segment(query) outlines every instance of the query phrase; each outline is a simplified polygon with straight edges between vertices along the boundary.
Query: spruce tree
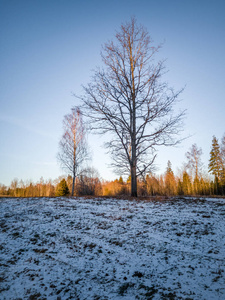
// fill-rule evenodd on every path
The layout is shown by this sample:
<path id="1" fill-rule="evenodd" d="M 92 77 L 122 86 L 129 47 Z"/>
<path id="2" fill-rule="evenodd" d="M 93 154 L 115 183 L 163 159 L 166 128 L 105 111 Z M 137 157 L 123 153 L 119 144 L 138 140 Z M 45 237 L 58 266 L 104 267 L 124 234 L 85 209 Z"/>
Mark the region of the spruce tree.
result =
<path id="1" fill-rule="evenodd" d="M 221 154 L 223 166 L 225 169 L 225 133 L 222 139 L 221 144 L 220 150 L 221 148 Z"/>
<path id="2" fill-rule="evenodd" d="M 225 133 L 224 135 L 221 142 L 220 148 L 221 152 L 222 168 L 221 183 L 222 181 L 222 192 L 224 196 L 225 194 Z"/>
<path id="3" fill-rule="evenodd" d="M 175 195 L 176 193 L 176 182 L 174 174 L 172 170 L 172 166 L 170 161 L 168 161 L 167 166 L 165 177 L 165 182 L 166 194 L 169 195 Z"/>
<path id="4" fill-rule="evenodd" d="M 210 172 L 214 175 L 215 179 L 214 181 L 215 187 L 215 191 L 216 193 L 220 192 L 218 190 L 222 173 L 222 162 L 220 148 L 217 138 L 214 135 L 213 137 L 212 144 L 212 148 L 210 154 L 210 158 L 208 167 L 209 171 Z"/>
<path id="5" fill-rule="evenodd" d="M 121 175 L 118 182 L 121 184 L 123 184 L 123 182 L 124 184 L 123 179 Z"/>
<path id="6" fill-rule="evenodd" d="M 57 184 L 56 191 L 56 197 L 66 196 L 69 195 L 69 189 L 67 183 L 65 179 L 62 179 L 58 185 Z"/>
<path id="7" fill-rule="evenodd" d="M 190 177 L 186 171 L 184 171 L 183 174 L 183 179 L 182 183 L 183 185 L 183 189 L 184 195 L 187 195 L 192 193 L 192 186 Z"/>
<path id="8" fill-rule="evenodd" d="M 221 170 L 222 164 L 220 148 L 217 138 L 214 135 L 213 137 L 212 144 L 212 148 L 210 154 L 210 158 L 208 167 L 210 172 L 216 177 L 219 179 L 219 178 L 221 174 Z"/>

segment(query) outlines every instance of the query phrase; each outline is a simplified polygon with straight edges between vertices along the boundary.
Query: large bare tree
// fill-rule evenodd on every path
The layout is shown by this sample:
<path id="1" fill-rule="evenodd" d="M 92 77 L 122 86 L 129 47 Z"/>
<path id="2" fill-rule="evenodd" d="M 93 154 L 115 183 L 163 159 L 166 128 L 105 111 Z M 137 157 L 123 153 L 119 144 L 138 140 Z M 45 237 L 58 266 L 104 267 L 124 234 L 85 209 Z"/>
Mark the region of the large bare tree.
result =
<path id="1" fill-rule="evenodd" d="M 164 82 L 161 79 L 164 72 L 164 65 L 162 61 L 154 64 L 154 56 L 161 46 L 154 47 L 147 31 L 132 18 L 130 22 L 121 25 L 120 31 L 116 33 L 115 40 L 107 43 L 103 46 L 102 59 L 104 65 L 103 69 L 97 69 L 94 74 L 91 83 L 84 87 L 84 95 L 80 97 L 83 101 L 83 106 L 82 113 L 89 118 L 89 122 L 90 128 L 101 134 L 107 133 L 111 133 L 111 139 L 106 145 L 112 154 L 113 160 L 112 166 L 123 174 L 126 172 L 131 175 L 131 196 L 137 196 L 137 176 L 143 175 L 150 171 L 155 157 L 154 152 L 157 146 L 162 145 L 175 145 L 180 139 L 176 137 L 181 127 L 183 112 L 173 115 L 173 107 L 181 91 L 175 92 Z"/>
<path id="2" fill-rule="evenodd" d="M 82 166 L 83 162 L 88 158 L 88 154 L 87 145 L 85 137 L 85 129 L 82 121 L 82 117 L 80 113 L 79 109 L 72 109 L 71 113 L 64 116 L 63 124 L 64 132 L 62 137 L 59 143 L 58 159 L 63 169 L 67 169 L 72 176 L 73 180 L 72 185 L 72 196 L 74 195 L 74 191 L 75 181 L 76 177 L 78 176 Z"/>

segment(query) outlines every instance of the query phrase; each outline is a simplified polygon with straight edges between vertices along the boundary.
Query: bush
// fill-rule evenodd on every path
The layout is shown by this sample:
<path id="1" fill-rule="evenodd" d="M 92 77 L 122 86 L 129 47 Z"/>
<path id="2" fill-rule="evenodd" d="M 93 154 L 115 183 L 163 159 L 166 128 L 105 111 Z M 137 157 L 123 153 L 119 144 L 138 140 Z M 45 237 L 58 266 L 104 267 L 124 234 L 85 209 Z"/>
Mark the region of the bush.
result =
<path id="1" fill-rule="evenodd" d="M 56 188 L 56 194 L 55 192 L 56 197 L 65 196 L 69 195 L 69 189 L 65 179 L 62 179 L 59 183 Z"/>

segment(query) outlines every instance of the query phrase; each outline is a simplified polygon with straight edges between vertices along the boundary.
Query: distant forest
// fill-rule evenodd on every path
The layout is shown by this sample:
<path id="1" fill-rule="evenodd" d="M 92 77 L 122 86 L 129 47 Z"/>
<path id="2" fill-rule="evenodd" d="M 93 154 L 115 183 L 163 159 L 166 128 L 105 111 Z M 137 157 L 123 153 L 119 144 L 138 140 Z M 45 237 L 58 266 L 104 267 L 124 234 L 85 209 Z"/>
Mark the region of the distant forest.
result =
<path id="1" fill-rule="evenodd" d="M 138 178 L 138 196 L 159 196 L 164 195 L 168 196 L 183 195 L 188 195 L 192 196 L 201 195 L 225 195 L 225 133 L 220 144 L 217 138 L 213 136 L 209 162 L 208 165 L 208 172 L 204 171 L 205 167 L 201 161 L 202 149 L 195 144 L 186 152 L 186 161 L 180 169 L 179 174 L 175 175 L 169 160 L 167 166 L 165 173 L 161 175 L 157 175 L 150 173 Z M 17 197 L 50 197 L 71 195 L 72 191 L 72 176 L 60 177 L 54 180 L 45 181 L 42 177 L 38 183 L 20 181 L 15 178 L 8 187 L 0 183 L 0 196 Z M 100 180 L 97 170 L 93 168 L 87 168 L 76 178 L 74 196 L 122 196 L 130 195 L 130 176 L 125 179 L 123 175 L 113 181 Z"/>

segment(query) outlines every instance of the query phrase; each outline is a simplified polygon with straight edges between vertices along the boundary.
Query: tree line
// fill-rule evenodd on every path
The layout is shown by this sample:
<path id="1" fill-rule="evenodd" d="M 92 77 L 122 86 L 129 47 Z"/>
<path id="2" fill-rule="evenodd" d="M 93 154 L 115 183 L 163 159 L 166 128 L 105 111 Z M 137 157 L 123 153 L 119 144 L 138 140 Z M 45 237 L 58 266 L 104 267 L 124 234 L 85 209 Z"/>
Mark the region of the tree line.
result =
<path id="1" fill-rule="evenodd" d="M 194 143 L 185 154 L 186 160 L 175 175 L 169 160 L 164 174 L 157 175 L 152 172 L 148 173 L 145 177 L 139 177 L 137 181 L 137 191 L 140 196 L 155 196 L 159 195 L 172 196 L 179 195 L 177 196 L 216 195 L 225 195 L 225 133 L 220 144 L 217 138 L 213 136 L 210 154 L 209 153 L 208 173 L 206 170 L 206 166 L 204 166 L 201 158 L 203 150 Z M 0 183 L 0 195 L 12 197 L 49 197 L 73 195 L 76 196 L 126 196 L 130 195 L 131 189 L 131 176 L 121 176 L 117 179 L 113 181 L 107 181 L 100 179 L 97 169 L 92 168 L 85 168 L 79 172 L 74 181 L 73 176 L 69 175 L 65 177 L 60 177 L 54 180 L 49 180 L 45 181 L 42 177 L 36 184 L 30 181 L 26 182 L 14 178 L 9 187 Z"/>

